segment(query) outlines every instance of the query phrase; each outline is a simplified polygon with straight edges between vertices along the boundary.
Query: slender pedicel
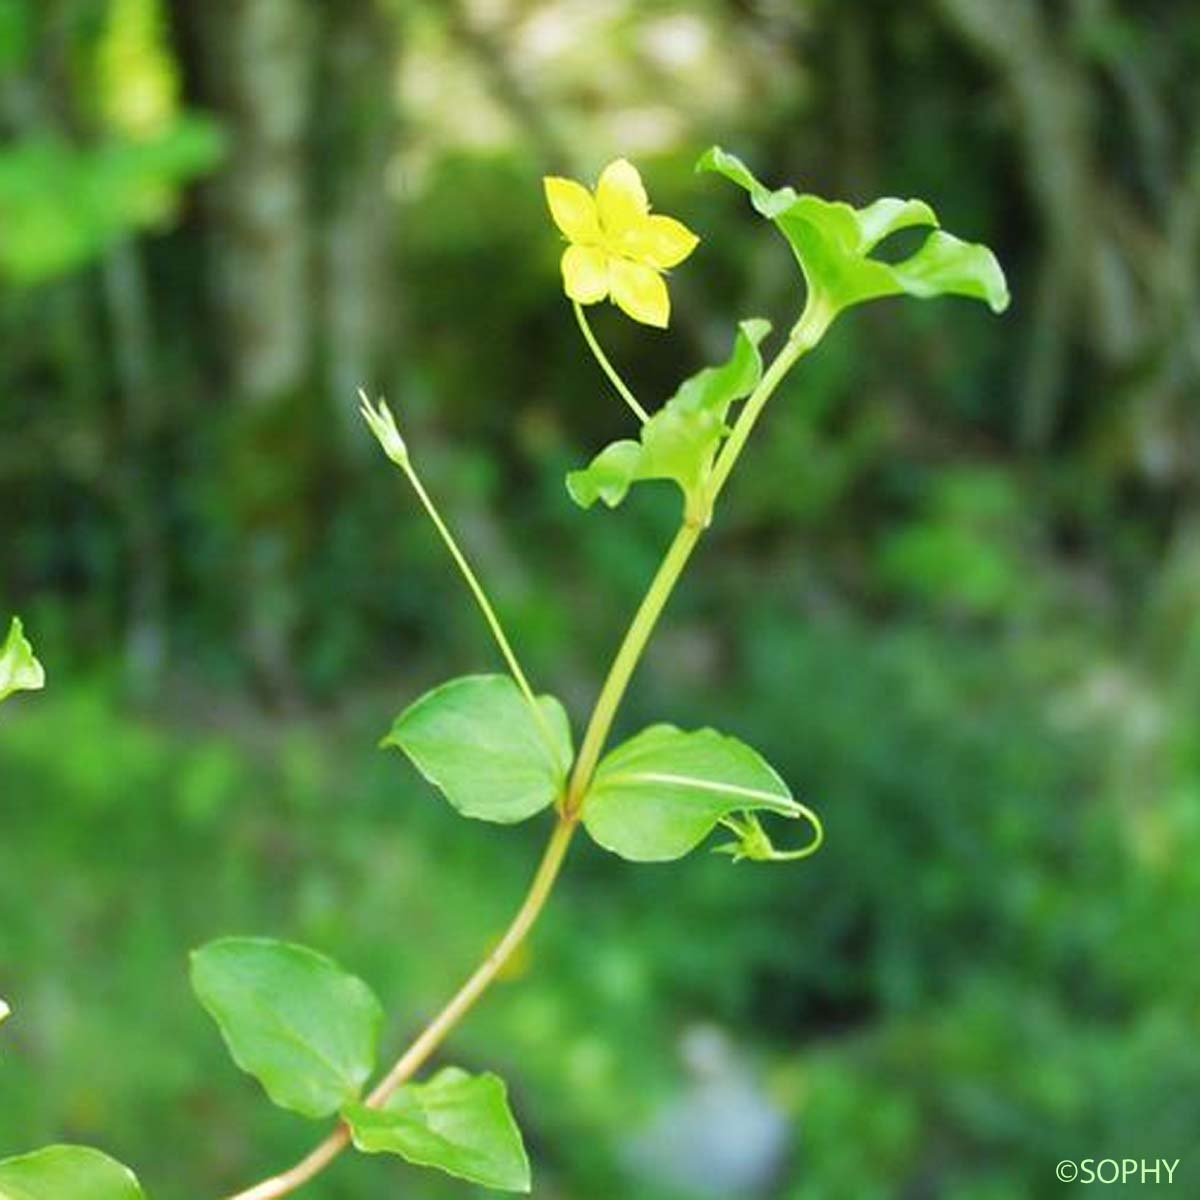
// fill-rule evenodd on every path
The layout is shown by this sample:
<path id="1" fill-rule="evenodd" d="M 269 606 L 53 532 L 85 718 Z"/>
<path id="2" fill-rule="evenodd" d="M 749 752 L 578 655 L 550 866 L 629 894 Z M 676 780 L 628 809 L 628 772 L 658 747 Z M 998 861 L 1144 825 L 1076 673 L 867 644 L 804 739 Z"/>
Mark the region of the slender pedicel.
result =
<path id="1" fill-rule="evenodd" d="M 640 422 L 644 424 L 650 418 L 613 366 L 596 338 L 581 304 L 573 300 L 572 305 L 578 323 L 587 345 L 610 381 L 621 397 L 634 413 Z"/>
<path id="2" fill-rule="evenodd" d="M 400 434 L 394 417 L 384 400 L 374 407 L 360 388 L 361 413 L 390 460 L 402 470 L 442 539 L 475 599 L 516 683 L 527 703 L 549 750 L 557 755 L 557 744 L 544 713 L 486 592 L 418 475 L 411 461 L 405 441 Z"/>

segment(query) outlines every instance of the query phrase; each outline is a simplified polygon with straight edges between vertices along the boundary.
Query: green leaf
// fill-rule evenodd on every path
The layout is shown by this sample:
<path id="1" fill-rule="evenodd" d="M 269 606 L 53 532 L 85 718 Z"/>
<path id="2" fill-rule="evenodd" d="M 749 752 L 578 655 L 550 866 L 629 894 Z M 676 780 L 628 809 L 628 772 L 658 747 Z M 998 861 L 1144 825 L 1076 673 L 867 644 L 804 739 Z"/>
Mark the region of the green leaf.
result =
<path id="1" fill-rule="evenodd" d="M 880 199 L 862 209 L 784 188 L 773 191 L 763 186 L 739 159 L 714 146 L 697 162 L 697 169 L 719 173 L 748 191 L 755 210 L 775 223 L 788 241 L 802 269 L 810 291 L 810 302 L 823 307 L 831 316 L 845 308 L 871 299 L 900 294 L 923 298 L 952 294 L 985 301 L 998 314 L 1009 306 L 1009 294 L 1003 272 L 993 253 L 983 245 L 967 243 L 935 228 L 915 255 L 895 265 L 868 257 L 882 240 L 904 228 L 939 225 L 931 207 L 921 200 Z"/>
<path id="2" fill-rule="evenodd" d="M 683 856 L 698 845 L 719 822 L 733 813 L 766 810 L 790 818 L 800 818 L 805 811 L 794 801 L 786 784 L 763 758 L 746 744 L 708 728 L 688 733 L 668 724 L 653 725 L 609 753 L 600 763 L 583 806 L 583 823 L 595 842 L 631 861 L 669 861 Z"/>
<path id="3" fill-rule="evenodd" d="M 368 1153 L 394 1153 L 417 1165 L 434 1167 L 455 1176 L 500 1191 L 529 1192 L 531 1185 L 530 1168 L 522 1137 L 509 1106 L 504 1082 L 492 1073 L 473 1076 L 452 1066 L 441 1071 L 426 1084 L 405 1086 L 397 1091 L 382 1110 L 354 1104 L 344 1111 L 356 1147 Z"/>
<path id="4" fill-rule="evenodd" d="M 918 226 L 938 226 L 937 217 L 929 205 L 919 199 L 901 200 L 893 198 L 882 198 L 863 209 L 857 210 L 857 220 L 860 237 L 859 249 L 863 253 L 869 253 L 880 242 L 890 235 L 903 229 Z"/>
<path id="5" fill-rule="evenodd" d="M 465 816 L 500 823 L 520 822 L 552 804 L 561 793 L 573 756 L 570 728 L 564 708 L 553 696 L 539 696 L 540 722 L 514 681 L 509 676 L 483 675 L 458 678 L 432 690 L 410 705 L 397 719 L 382 745 L 399 747 L 429 781 Z"/>
<path id="6" fill-rule="evenodd" d="M 649 480 L 672 480 L 680 486 L 690 510 L 702 515 L 703 493 L 717 449 L 728 431 L 725 421 L 731 404 L 749 395 L 761 380 L 763 365 L 758 347 L 771 328 L 769 323 L 758 318 L 741 322 L 730 359 L 720 366 L 707 368 L 685 381 L 671 399 L 643 425 L 639 442 L 624 440 L 609 445 L 594 458 L 588 467 L 568 474 L 567 491 L 579 506 L 589 508 L 599 499 L 612 508 L 621 502 L 634 482 Z"/>
<path id="7" fill-rule="evenodd" d="M 892 294 L 902 292 L 922 299 L 947 294 L 954 294 L 984 301 L 997 313 L 1004 311 L 1010 302 L 1007 285 L 1001 269 L 994 255 L 986 246 L 964 242 L 942 231 L 936 231 L 931 234 L 917 253 L 903 262 L 888 268 L 895 284 Z"/>
<path id="8" fill-rule="evenodd" d="M 20 618 L 13 617 L 6 639 L 0 650 L 0 703 L 17 690 L 38 690 L 44 686 L 45 678 L 43 667 L 34 655 L 31 645 L 24 635 Z"/>
<path id="9" fill-rule="evenodd" d="M 235 1062 L 244 1071 L 256 1077 L 275 1104 L 312 1118 L 327 1117 L 357 1098 L 374 1065 L 383 1012 L 371 988 L 327 957 L 299 945 L 267 939 L 234 937 L 217 940 L 193 952 L 191 959 L 191 980 L 196 995 L 218 1025 Z"/>
<path id="10" fill-rule="evenodd" d="M 101 1152 L 87 1147 L 68 1145 L 55 1145 L 24 1155 L 0 1161 L 0 1200 L 143 1200 L 144 1193 L 130 1170 Z"/>

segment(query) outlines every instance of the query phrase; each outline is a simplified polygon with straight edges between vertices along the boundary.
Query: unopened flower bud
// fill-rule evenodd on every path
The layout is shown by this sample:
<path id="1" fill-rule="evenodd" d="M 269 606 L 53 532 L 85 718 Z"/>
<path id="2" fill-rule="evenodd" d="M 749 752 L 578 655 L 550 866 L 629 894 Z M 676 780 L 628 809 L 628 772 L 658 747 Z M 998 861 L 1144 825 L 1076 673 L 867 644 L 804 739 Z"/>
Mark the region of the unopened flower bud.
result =
<path id="1" fill-rule="evenodd" d="M 361 402 L 360 411 L 388 458 L 400 467 L 407 469 L 409 460 L 406 444 L 400 434 L 394 417 L 385 401 L 380 400 L 377 406 L 373 406 L 365 392 L 360 389 L 359 394 Z"/>

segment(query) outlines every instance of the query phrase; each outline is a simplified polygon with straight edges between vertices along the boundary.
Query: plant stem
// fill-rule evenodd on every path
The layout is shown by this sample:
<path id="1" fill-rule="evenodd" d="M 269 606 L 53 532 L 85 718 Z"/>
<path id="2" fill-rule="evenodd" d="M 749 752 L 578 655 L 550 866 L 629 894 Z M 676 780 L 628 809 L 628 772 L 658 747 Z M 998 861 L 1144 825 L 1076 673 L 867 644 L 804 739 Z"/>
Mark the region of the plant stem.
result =
<path id="1" fill-rule="evenodd" d="M 785 344 L 765 372 L 758 386 L 746 402 L 715 464 L 708 486 L 708 506 L 711 511 L 768 400 L 786 375 L 799 359 L 816 345 L 827 329 L 834 316 L 824 305 L 811 299 Z"/>
<path id="2" fill-rule="evenodd" d="M 592 712 L 555 828 L 524 900 L 498 944 L 368 1096 L 367 1105 L 378 1108 L 423 1065 L 494 980 L 533 927 L 553 890 L 578 822 L 587 791 L 620 704 L 656 624 L 704 530 L 706 521 L 689 514 L 675 535 L 621 643 Z M 832 318 L 811 303 L 746 403 L 716 463 L 709 484 L 706 517 L 726 481 L 765 404 L 792 366 L 817 342 Z M 350 1133 L 344 1123 L 291 1169 L 231 1196 L 226 1200 L 275 1200 L 289 1194 L 317 1175 L 350 1144 Z M 532 702 L 532 693 L 484 592 L 414 472 L 408 471 L 409 478 L 472 589 L 521 689 Z M 578 304 L 575 308 L 590 345 L 594 342 Z M 597 345 L 592 347 L 603 364 L 607 363 Z M 627 396 L 643 419 L 640 408 Z"/>
<path id="3" fill-rule="evenodd" d="M 689 514 L 675 536 L 622 642 L 593 711 L 573 771 L 564 810 L 573 816 L 579 813 L 623 695 L 656 624 L 711 515 L 712 508 L 767 401 L 794 364 L 818 342 L 832 317 L 826 316 L 824 308 L 810 303 L 789 337 L 747 401 L 713 469 L 702 516 Z"/>
<path id="4" fill-rule="evenodd" d="M 617 391 L 642 424 L 646 423 L 650 417 L 618 374 L 596 339 L 582 307 L 578 301 L 572 301 L 574 312 L 581 331 L 588 346 L 606 375 Z"/>
<path id="5" fill-rule="evenodd" d="M 572 774 L 564 811 L 569 814 L 578 814 L 621 700 L 656 624 L 703 531 L 700 522 L 686 521 L 679 528 L 624 637 L 593 710 Z"/>
<path id="6" fill-rule="evenodd" d="M 421 1034 L 368 1097 L 368 1104 L 377 1108 L 425 1062 L 450 1031 L 470 1009 L 499 973 L 526 937 L 542 912 L 555 884 L 577 826 L 574 819 L 559 817 L 524 901 L 501 939 L 458 992 Z"/>
<path id="7" fill-rule="evenodd" d="M 425 1063 L 449 1033 L 487 989 L 527 936 L 543 910 L 559 873 L 577 826 L 572 818 L 559 816 L 529 890 L 503 937 L 449 1002 L 402 1055 L 364 1101 L 368 1106 L 378 1108 Z M 292 1193 L 319 1173 L 350 1144 L 350 1135 L 345 1123 L 340 1126 L 292 1168 L 231 1196 L 227 1200 L 274 1200 Z"/>

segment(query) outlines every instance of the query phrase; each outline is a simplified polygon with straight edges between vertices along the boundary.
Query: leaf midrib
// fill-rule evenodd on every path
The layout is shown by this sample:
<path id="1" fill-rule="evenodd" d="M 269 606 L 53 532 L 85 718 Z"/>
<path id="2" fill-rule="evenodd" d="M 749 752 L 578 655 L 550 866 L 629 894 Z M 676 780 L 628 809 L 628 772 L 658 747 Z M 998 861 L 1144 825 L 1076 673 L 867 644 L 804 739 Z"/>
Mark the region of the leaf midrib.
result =
<path id="1" fill-rule="evenodd" d="M 682 787 L 754 800 L 783 813 L 798 812 L 799 807 L 790 796 L 723 782 L 665 772 L 624 772 L 598 779 L 598 790 L 611 785 L 652 784 Z"/>

